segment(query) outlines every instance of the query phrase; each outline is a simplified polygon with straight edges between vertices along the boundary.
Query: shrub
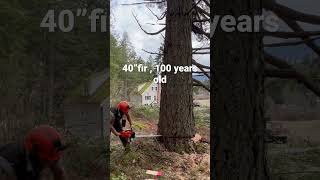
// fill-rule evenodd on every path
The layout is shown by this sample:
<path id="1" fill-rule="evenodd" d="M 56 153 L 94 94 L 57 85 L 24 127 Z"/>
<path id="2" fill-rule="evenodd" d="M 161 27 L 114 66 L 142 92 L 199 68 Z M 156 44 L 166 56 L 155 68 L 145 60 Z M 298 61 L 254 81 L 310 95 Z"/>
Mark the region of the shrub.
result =
<path id="1" fill-rule="evenodd" d="M 137 118 L 152 119 L 159 119 L 159 107 L 153 106 L 149 106 L 143 105 L 145 106 L 138 106 L 133 108 L 132 111 L 132 115 Z"/>

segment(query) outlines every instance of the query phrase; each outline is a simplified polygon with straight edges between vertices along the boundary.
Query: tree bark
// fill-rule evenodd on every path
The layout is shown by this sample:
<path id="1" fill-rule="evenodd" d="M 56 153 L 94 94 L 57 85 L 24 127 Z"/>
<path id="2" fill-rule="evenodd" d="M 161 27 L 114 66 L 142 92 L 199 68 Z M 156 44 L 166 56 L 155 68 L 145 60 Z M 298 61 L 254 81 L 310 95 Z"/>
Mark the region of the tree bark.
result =
<path id="1" fill-rule="evenodd" d="M 191 140 L 195 132 L 195 127 L 192 110 L 192 88 L 193 82 L 191 73 L 181 73 L 173 74 L 173 69 L 172 71 L 163 73 L 162 76 L 167 76 L 167 83 L 162 85 L 160 112 L 159 127 L 159 133 L 163 135 L 160 142 L 163 142 L 166 148 L 173 151 L 180 152 L 184 151 L 187 152 L 193 150 Z M 192 17 L 190 11 L 192 7 L 192 1 L 188 0 L 176 0 L 172 1 L 167 1 L 166 34 L 165 39 L 163 64 L 170 64 L 172 67 L 177 66 L 192 66 L 192 58 L 191 54 L 192 50 L 191 32 L 192 22 Z"/>
<path id="2" fill-rule="evenodd" d="M 49 41 L 49 46 L 48 67 L 48 89 L 48 120 L 50 124 L 55 123 L 54 121 L 53 123 L 54 117 L 54 108 L 55 90 L 54 92 L 55 86 L 55 57 L 56 57 L 53 51 L 52 43 L 50 42 Z"/>
<path id="3" fill-rule="evenodd" d="M 213 148 L 212 179 L 221 180 L 265 180 L 269 179 L 266 164 L 264 137 L 265 124 L 264 113 L 263 68 L 264 70 L 262 43 L 262 37 L 255 33 L 246 33 L 234 32 L 230 33 L 222 32 L 221 28 L 217 28 L 216 32 L 211 40 L 212 54 L 211 69 L 213 73 L 211 80 L 212 87 L 213 117 L 212 127 L 213 129 Z M 236 0 L 219 0 L 214 3 L 212 16 L 217 15 L 234 15 L 236 18 L 242 15 L 249 15 L 253 18 L 254 15 L 260 15 L 262 11 L 261 0 L 250 0 L 246 1 Z"/>

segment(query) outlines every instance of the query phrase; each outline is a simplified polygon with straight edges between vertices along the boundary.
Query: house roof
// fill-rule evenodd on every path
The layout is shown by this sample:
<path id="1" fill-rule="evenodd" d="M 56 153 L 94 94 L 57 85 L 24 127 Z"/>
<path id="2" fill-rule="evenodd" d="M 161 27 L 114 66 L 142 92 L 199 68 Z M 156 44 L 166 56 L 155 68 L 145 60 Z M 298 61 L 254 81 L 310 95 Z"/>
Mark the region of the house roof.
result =
<path id="1" fill-rule="evenodd" d="M 103 102 L 106 98 L 108 98 L 110 91 L 110 84 L 106 71 L 104 71 L 100 73 L 96 73 L 85 80 L 79 85 L 72 90 L 70 92 L 65 100 L 65 103 L 99 103 Z M 101 76 L 105 73 L 105 77 Z"/>
<path id="2" fill-rule="evenodd" d="M 147 82 L 143 84 L 143 85 L 139 90 L 138 88 L 138 93 L 141 94 L 143 94 L 153 83 L 153 81 L 149 82 Z"/>

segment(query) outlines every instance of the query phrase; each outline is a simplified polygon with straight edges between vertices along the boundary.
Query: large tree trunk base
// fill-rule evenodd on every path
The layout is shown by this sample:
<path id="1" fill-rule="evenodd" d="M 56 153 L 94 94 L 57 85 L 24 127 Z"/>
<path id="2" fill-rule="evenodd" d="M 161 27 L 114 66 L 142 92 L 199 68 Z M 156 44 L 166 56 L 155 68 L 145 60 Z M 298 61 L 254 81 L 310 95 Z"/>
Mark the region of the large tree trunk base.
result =
<path id="1" fill-rule="evenodd" d="M 179 153 L 191 153 L 195 152 L 194 144 L 192 140 L 190 139 L 182 138 L 184 139 L 176 138 L 162 138 L 161 137 L 160 142 L 164 144 L 165 148 L 170 151 L 173 151 Z"/>
<path id="2" fill-rule="evenodd" d="M 191 140 L 195 133 L 195 124 L 192 113 L 192 92 L 193 88 L 192 73 L 175 73 L 172 71 L 166 71 L 161 73 L 161 76 L 167 76 L 167 83 L 161 83 L 161 92 L 160 115 L 158 127 L 158 133 L 164 136 L 161 141 L 168 150 L 181 153 L 182 152 L 190 152 L 194 151 L 193 144 Z M 189 13 L 193 6 L 191 0 L 173 0 L 167 2 L 166 30 L 163 57 L 163 65 L 180 66 L 192 66 L 192 58 L 191 54 L 192 50 L 192 13 Z M 188 137 L 186 138 L 178 138 L 180 137 Z"/>

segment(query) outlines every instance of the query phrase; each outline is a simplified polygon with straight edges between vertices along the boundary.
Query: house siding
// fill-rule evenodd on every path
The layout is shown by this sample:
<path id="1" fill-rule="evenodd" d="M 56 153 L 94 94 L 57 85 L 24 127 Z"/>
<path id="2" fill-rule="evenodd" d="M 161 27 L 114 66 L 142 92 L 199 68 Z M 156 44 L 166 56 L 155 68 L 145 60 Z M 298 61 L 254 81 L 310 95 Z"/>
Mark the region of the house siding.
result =
<path id="1" fill-rule="evenodd" d="M 137 106 L 142 105 L 160 104 L 161 88 L 161 84 L 157 84 L 153 82 L 147 82 L 138 86 L 137 90 L 131 93 L 130 98 L 130 102 Z M 147 96 L 149 96 L 149 99 L 146 99 Z"/>
<path id="2" fill-rule="evenodd" d="M 158 85 L 154 83 L 152 83 L 142 94 L 142 105 L 146 105 L 157 104 L 158 102 Z M 150 99 L 146 99 L 146 97 L 150 97 Z"/>

